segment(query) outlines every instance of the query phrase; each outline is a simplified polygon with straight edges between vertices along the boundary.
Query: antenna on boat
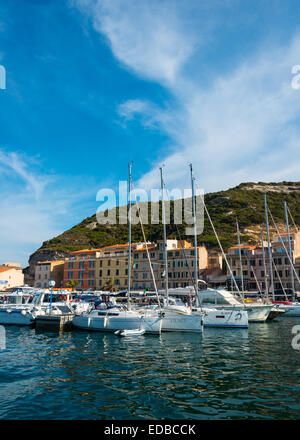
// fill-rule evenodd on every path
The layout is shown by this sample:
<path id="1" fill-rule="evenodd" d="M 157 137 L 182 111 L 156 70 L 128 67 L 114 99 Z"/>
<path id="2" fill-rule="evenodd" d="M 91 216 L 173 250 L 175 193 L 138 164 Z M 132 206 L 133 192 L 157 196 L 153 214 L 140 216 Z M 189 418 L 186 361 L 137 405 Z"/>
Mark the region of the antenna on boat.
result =
<path id="1" fill-rule="evenodd" d="M 267 274 L 266 261 L 265 256 L 264 243 L 263 236 L 263 232 L 261 229 L 261 243 L 262 251 L 263 263 L 264 269 L 265 287 L 265 293 L 268 298 L 268 285 Z"/>
<path id="2" fill-rule="evenodd" d="M 295 301 L 295 282 L 294 277 L 293 266 L 292 262 L 293 256 L 292 252 L 290 236 L 289 223 L 287 208 L 287 204 L 285 200 L 284 203 L 284 207 L 286 223 L 287 234 L 288 242 L 288 248 L 290 259 L 290 274 L 291 278 L 292 296 L 292 300 Z"/>
<path id="3" fill-rule="evenodd" d="M 241 248 L 240 237 L 240 233 L 238 221 L 236 218 L 237 235 L 238 239 L 239 257 L 240 263 L 241 279 L 242 295 L 244 299 L 244 281 L 243 272 L 242 259 Z"/>
<path id="4" fill-rule="evenodd" d="M 165 288 L 167 306 L 169 304 L 168 285 L 168 268 L 167 249 L 167 245 L 166 228 L 165 209 L 164 192 L 163 169 L 164 165 L 163 164 L 160 168 L 161 186 L 162 208 L 162 213 L 163 233 L 163 245 L 165 268 Z"/>
<path id="5" fill-rule="evenodd" d="M 271 246 L 270 242 L 269 225 L 268 214 L 268 210 L 266 194 L 264 194 L 264 202 L 265 210 L 266 224 L 267 230 L 268 250 L 269 257 L 270 273 L 270 286 L 271 284 L 272 298 L 274 302 L 275 300 L 274 286 L 273 277 L 272 256 Z"/>
<path id="6" fill-rule="evenodd" d="M 127 293 L 127 297 L 128 307 L 129 311 L 131 309 L 130 298 L 131 276 L 131 186 L 132 186 L 131 182 L 132 178 L 131 176 L 132 162 L 128 162 L 128 200 L 129 210 L 128 214 L 129 228 L 129 233 L 128 254 L 128 274 Z"/>
<path id="7" fill-rule="evenodd" d="M 197 232 L 196 215 L 195 198 L 194 183 L 195 179 L 193 175 L 193 170 L 192 163 L 189 164 L 190 168 L 191 179 L 192 197 L 192 205 L 193 217 L 194 237 L 194 246 L 195 266 L 195 292 L 197 304 L 199 305 L 198 290 L 198 255 L 197 236 Z"/>

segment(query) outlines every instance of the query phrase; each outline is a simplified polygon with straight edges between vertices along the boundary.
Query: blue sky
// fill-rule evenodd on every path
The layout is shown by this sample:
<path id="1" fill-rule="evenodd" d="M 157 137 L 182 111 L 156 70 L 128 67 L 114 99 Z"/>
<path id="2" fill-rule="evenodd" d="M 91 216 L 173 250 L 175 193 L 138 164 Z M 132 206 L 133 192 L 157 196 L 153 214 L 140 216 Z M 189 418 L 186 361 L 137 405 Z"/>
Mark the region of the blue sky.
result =
<path id="1" fill-rule="evenodd" d="M 5 67 L 7 76 L 6 90 L 0 90 L 0 180 L 2 189 L 0 227 L 0 261 L 20 261 L 25 266 L 29 254 L 47 240 L 95 212 L 99 205 L 95 194 L 102 187 L 117 188 L 119 180 L 126 179 L 128 161 L 133 160 L 133 176 L 139 186 L 148 189 L 158 187 L 159 181 L 158 165 L 165 163 L 166 186 L 183 188 L 188 185 L 188 162 L 192 161 L 201 187 L 206 191 L 225 189 L 245 181 L 266 181 L 299 180 L 300 147 L 299 142 L 300 90 L 291 89 L 292 66 L 300 63 L 300 2 L 263 0 L 256 2 L 245 0 L 180 1 L 176 0 L 48 0 L 0 0 L 0 64 Z"/>

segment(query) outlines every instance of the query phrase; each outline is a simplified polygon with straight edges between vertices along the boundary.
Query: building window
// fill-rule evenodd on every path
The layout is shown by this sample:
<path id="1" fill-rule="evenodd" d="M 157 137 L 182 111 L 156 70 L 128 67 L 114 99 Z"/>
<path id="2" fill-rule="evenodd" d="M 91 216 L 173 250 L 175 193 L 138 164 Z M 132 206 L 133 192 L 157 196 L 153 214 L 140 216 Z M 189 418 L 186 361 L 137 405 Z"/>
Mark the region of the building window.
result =
<path id="1" fill-rule="evenodd" d="M 107 276 L 110 276 L 110 270 L 107 270 Z"/>
<path id="2" fill-rule="evenodd" d="M 99 276 L 102 277 L 102 270 L 99 271 Z"/>
<path id="3" fill-rule="evenodd" d="M 119 273 L 119 269 L 116 269 L 116 274 L 118 277 Z"/>

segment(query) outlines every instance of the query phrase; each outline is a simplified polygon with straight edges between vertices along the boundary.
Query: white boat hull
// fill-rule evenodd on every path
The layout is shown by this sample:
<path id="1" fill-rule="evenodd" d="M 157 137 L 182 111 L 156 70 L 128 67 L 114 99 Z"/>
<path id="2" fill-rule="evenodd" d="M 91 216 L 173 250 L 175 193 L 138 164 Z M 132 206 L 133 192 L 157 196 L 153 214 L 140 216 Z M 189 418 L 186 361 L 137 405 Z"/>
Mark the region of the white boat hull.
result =
<path id="1" fill-rule="evenodd" d="M 286 312 L 282 315 L 284 316 L 291 317 L 300 317 L 300 304 L 293 304 L 289 305 L 281 304 L 279 308 L 280 310 L 284 310 Z"/>
<path id="2" fill-rule="evenodd" d="M 158 317 L 130 316 L 118 317 L 120 316 L 99 316 L 89 317 L 89 315 L 76 315 L 73 320 L 73 325 L 78 328 L 90 330 L 100 331 L 107 332 L 114 332 L 118 330 L 129 330 L 144 329 L 146 333 L 161 333 L 161 327 L 162 319 Z"/>
<path id="3" fill-rule="evenodd" d="M 273 307 L 272 305 L 246 305 L 246 309 L 248 313 L 248 318 L 249 322 L 265 322 L 267 319 L 269 314 Z"/>
<path id="4" fill-rule="evenodd" d="M 203 319 L 204 327 L 237 328 L 248 328 L 248 312 L 244 310 L 216 310 L 204 309 L 205 313 Z"/>
<path id="5" fill-rule="evenodd" d="M 194 314 L 188 315 L 183 315 L 170 312 L 165 312 L 162 322 L 161 331 L 164 332 L 180 331 L 181 332 L 202 332 L 202 316 Z"/>
<path id="6" fill-rule="evenodd" d="M 31 311 L 25 311 L 21 309 L 17 309 L 9 311 L 10 310 L 5 309 L 1 309 L 0 312 L 0 325 L 31 325 L 33 324 L 35 320 L 35 316 L 34 316 L 29 312 Z"/>
<path id="7" fill-rule="evenodd" d="M 269 314 L 273 307 L 272 305 L 265 305 L 261 304 L 257 305 L 258 304 L 254 305 L 246 304 L 248 305 L 240 305 L 236 306 L 227 305 L 223 305 L 219 307 L 212 307 L 212 309 L 217 308 L 215 309 L 222 310 L 230 311 L 234 310 L 238 312 L 241 311 L 246 311 L 248 315 L 248 322 L 262 322 L 266 321 Z M 207 307 L 206 304 L 205 307 Z"/>

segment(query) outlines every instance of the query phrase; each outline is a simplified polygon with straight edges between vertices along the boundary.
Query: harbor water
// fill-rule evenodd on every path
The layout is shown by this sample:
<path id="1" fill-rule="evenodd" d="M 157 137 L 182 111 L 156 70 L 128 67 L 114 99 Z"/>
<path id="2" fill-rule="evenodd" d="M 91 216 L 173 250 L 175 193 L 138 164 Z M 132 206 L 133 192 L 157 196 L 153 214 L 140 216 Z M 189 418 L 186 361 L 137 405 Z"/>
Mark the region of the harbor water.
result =
<path id="1" fill-rule="evenodd" d="M 32 328 L 6 327 L 6 349 L 0 351 L 0 419 L 155 419 L 300 419 L 300 352 L 292 348 L 292 326 L 300 324 L 300 318 L 280 318 L 275 321 L 259 324 L 251 324 L 248 329 L 204 329 L 203 334 L 164 333 L 160 336 L 147 335 L 121 338 L 111 334 L 82 331 L 56 332 L 43 331 Z"/>

